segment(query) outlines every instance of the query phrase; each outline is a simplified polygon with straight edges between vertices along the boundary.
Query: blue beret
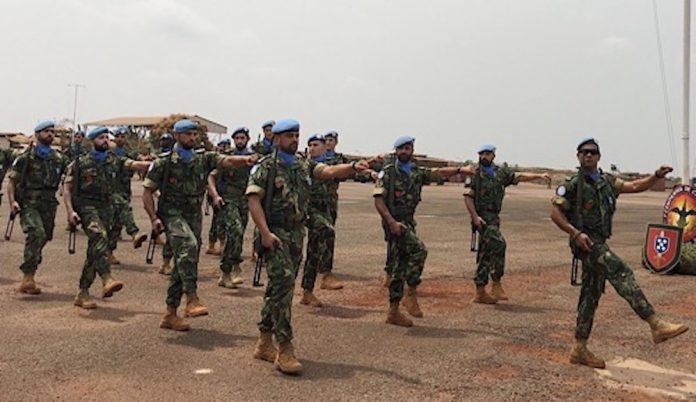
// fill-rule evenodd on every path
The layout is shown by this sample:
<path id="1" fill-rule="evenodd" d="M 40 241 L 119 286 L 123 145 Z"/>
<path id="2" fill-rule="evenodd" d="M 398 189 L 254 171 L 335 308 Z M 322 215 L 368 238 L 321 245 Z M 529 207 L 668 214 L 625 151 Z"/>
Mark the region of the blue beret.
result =
<path id="1" fill-rule="evenodd" d="M 274 120 L 269 120 L 262 124 L 262 128 L 268 127 L 272 127 L 276 124 Z"/>
<path id="2" fill-rule="evenodd" d="M 93 140 L 100 136 L 101 135 L 107 133 L 109 133 L 109 129 L 107 127 L 103 126 L 99 126 L 88 133 L 87 137 L 89 140 Z"/>
<path id="3" fill-rule="evenodd" d="M 222 145 L 227 144 L 231 144 L 231 140 L 227 138 L 225 139 L 223 139 L 219 141 L 217 145 L 219 146 Z"/>
<path id="4" fill-rule="evenodd" d="M 285 119 L 279 121 L 273 126 L 272 130 L 273 134 L 279 134 L 287 132 L 297 132 L 300 130 L 300 126 L 299 122 L 293 119 Z"/>
<path id="5" fill-rule="evenodd" d="M 414 137 L 406 136 L 402 136 L 397 139 L 394 144 L 394 148 L 398 148 L 404 145 L 411 143 L 411 144 L 415 142 L 415 138 Z"/>
<path id="6" fill-rule="evenodd" d="M 173 136 L 169 133 L 165 133 L 161 135 L 159 139 L 162 140 L 167 140 L 165 139 L 173 140 Z"/>
<path id="7" fill-rule="evenodd" d="M 242 133 L 246 135 L 248 138 L 249 131 L 247 127 L 242 126 L 237 128 L 233 131 L 232 136 L 236 135 L 237 134 Z"/>
<path id="8" fill-rule="evenodd" d="M 328 131 L 328 132 L 324 134 L 324 138 L 332 138 L 337 139 L 338 137 L 338 133 L 335 131 Z"/>
<path id="9" fill-rule="evenodd" d="M 591 137 L 583 139 L 577 146 L 577 150 L 578 152 L 583 145 L 592 144 L 596 145 L 598 150 L 599 150 L 599 145 L 597 141 L 593 138 Z"/>
<path id="10" fill-rule="evenodd" d="M 314 134 L 308 138 L 307 143 L 308 144 L 312 142 L 313 141 L 318 141 L 325 142 L 325 136 L 320 134 Z"/>
<path id="11" fill-rule="evenodd" d="M 197 130 L 198 126 L 194 121 L 187 119 L 183 119 L 178 121 L 174 124 L 173 131 L 175 133 L 181 133 L 192 130 Z"/>
<path id="12" fill-rule="evenodd" d="M 121 127 L 116 128 L 113 133 L 114 135 L 127 134 L 129 130 L 128 129 L 128 128 L 124 126 L 119 126 Z"/>
<path id="13" fill-rule="evenodd" d="M 479 148 L 477 153 L 489 152 L 494 153 L 496 152 L 496 148 L 494 145 L 490 144 L 487 144 L 483 145 Z"/>
<path id="14" fill-rule="evenodd" d="M 54 121 L 46 120 L 48 121 L 43 121 L 36 126 L 35 125 L 34 132 L 37 133 L 46 129 L 55 127 L 55 123 Z"/>

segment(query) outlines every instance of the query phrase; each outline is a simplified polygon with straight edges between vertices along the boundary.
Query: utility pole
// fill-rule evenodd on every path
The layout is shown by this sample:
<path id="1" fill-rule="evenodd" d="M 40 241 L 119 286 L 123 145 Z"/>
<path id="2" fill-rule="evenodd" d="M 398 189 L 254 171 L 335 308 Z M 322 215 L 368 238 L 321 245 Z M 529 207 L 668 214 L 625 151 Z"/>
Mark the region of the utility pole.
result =
<path id="1" fill-rule="evenodd" d="M 78 97 L 78 91 L 80 87 L 85 88 L 85 85 L 76 83 L 72 84 L 68 84 L 69 87 L 74 87 L 74 97 L 73 118 L 73 132 L 75 132 L 77 123 L 76 122 L 77 101 Z"/>
<path id="2" fill-rule="evenodd" d="M 690 58 L 691 45 L 690 45 L 691 5 L 691 0 L 684 0 L 684 24 L 683 71 L 683 133 L 682 137 L 683 143 L 683 159 L 682 184 L 691 184 L 690 155 L 689 151 L 690 143 L 689 139 L 690 123 Z"/>

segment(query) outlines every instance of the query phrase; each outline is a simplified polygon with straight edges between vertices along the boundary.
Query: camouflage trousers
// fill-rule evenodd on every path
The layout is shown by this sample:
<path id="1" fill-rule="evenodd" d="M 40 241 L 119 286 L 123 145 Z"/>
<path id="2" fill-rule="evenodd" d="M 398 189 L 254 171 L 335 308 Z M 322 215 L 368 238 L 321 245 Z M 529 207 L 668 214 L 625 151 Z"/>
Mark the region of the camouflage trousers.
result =
<path id="1" fill-rule="evenodd" d="M 213 212 L 213 215 L 209 232 L 209 244 L 213 244 L 219 240 L 221 241 L 225 239 L 224 225 L 222 221 L 222 214 L 220 208 L 212 208 Z"/>
<path id="2" fill-rule="evenodd" d="M 110 273 L 110 266 L 108 260 L 108 253 L 110 252 L 108 236 L 108 230 L 112 225 L 114 214 L 114 210 L 112 206 L 107 204 L 98 206 L 81 206 L 78 211 L 82 223 L 82 227 L 88 237 L 88 241 L 86 257 L 79 282 L 79 289 L 88 290 L 93 283 L 97 273 L 101 277 Z"/>
<path id="3" fill-rule="evenodd" d="M 168 237 L 165 234 L 165 244 L 163 245 L 162 252 L 162 256 L 164 260 L 170 260 L 174 257 L 174 252 L 169 241 Z"/>
<path id="4" fill-rule="evenodd" d="M 24 260 L 20 267 L 21 272 L 28 274 L 34 273 L 37 269 L 42 260 L 42 251 L 46 243 L 52 239 L 55 223 L 55 218 L 58 201 L 53 199 L 39 203 L 30 203 L 22 204 L 22 209 L 19 216 L 22 230 L 26 235 L 24 251 Z"/>
<path id="5" fill-rule="evenodd" d="M 415 287 L 419 285 L 421 281 L 421 277 L 427 255 L 427 250 L 424 244 L 417 236 L 414 226 L 408 224 L 408 228 L 404 231 L 400 237 L 392 237 L 391 241 L 392 245 L 393 258 L 395 263 L 394 268 L 389 286 L 389 303 L 398 302 L 402 299 L 404 291 L 404 283 L 411 287 Z"/>
<path id="6" fill-rule="evenodd" d="M 173 251 L 174 264 L 167 293 L 166 304 L 171 307 L 176 308 L 180 305 L 181 299 L 184 293 L 195 293 L 197 289 L 197 272 L 200 253 L 202 216 L 198 210 L 191 213 L 164 215 L 163 219 L 168 243 Z"/>
<path id="7" fill-rule="evenodd" d="M 330 265 L 335 237 L 335 231 L 332 222 L 332 217 L 329 211 L 317 209 L 310 206 L 308 210 L 308 218 L 306 225 L 308 232 L 307 255 L 304 266 L 302 281 L 302 288 L 311 291 L 314 289 L 317 273 L 321 273 L 330 272 Z"/>
<path id="8" fill-rule="evenodd" d="M 582 278 L 579 301 L 577 309 L 577 321 L 575 333 L 576 339 L 588 339 L 593 325 L 594 315 L 605 286 L 605 280 L 609 281 L 619 295 L 626 300 L 640 318 L 645 320 L 654 313 L 654 309 L 647 300 L 636 281 L 633 272 L 630 267 L 615 254 L 609 248 L 605 243 L 595 243 L 590 253 L 582 257 Z"/>
<path id="9" fill-rule="evenodd" d="M 265 293 L 263 306 L 261 312 L 261 320 L 258 324 L 258 329 L 262 332 L 273 332 L 278 343 L 292 340 L 293 336 L 291 321 L 291 309 L 296 276 L 301 262 L 304 237 L 304 227 L 300 226 L 293 230 L 288 230 L 277 228 L 272 228 L 273 233 L 283 242 L 279 248 L 265 251 L 264 256 L 268 278 L 268 283 Z"/>
<path id="10" fill-rule="evenodd" d="M 114 216 L 113 223 L 108 233 L 110 250 L 114 251 L 117 247 L 117 242 L 123 228 L 125 227 L 127 234 L 131 236 L 139 232 L 139 227 L 135 224 L 131 202 L 130 195 L 123 193 L 114 193 Z"/>
<path id="11" fill-rule="evenodd" d="M 241 256 L 243 245 L 243 239 L 248 221 L 248 207 L 245 199 L 237 200 L 226 200 L 219 213 L 223 236 L 226 240 L 221 259 L 220 266 L 221 271 L 225 273 L 231 273 L 232 267 L 236 264 L 240 264 L 243 260 Z"/>
<path id="12" fill-rule="evenodd" d="M 384 271 L 389 275 L 392 275 L 395 269 L 395 260 L 394 256 L 396 255 L 396 247 L 395 243 L 389 241 L 389 235 L 387 231 L 390 230 L 383 224 L 384 239 L 386 243 L 386 255 Z"/>
<path id="13" fill-rule="evenodd" d="M 495 282 L 500 281 L 504 274 L 506 243 L 500 231 L 499 225 L 493 224 L 487 224 L 479 234 L 479 240 L 478 263 L 474 281 L 477 286 L 484 286 L 488 283 L 489 277 Z"/>
<path id="14" fill-rule="evenodd" d="M 333 269 L 334 261 L 335 239 L 336 239 L 335 232 L 336 223 L 337 219 L 338 207 L 338 199 L 336 196 L 329 205 L 329 212 L 331 216 L 331 224 L 334 229 L 334 235 L 328 244 L 329 256 L 326 272 L 331 272 Z"/>

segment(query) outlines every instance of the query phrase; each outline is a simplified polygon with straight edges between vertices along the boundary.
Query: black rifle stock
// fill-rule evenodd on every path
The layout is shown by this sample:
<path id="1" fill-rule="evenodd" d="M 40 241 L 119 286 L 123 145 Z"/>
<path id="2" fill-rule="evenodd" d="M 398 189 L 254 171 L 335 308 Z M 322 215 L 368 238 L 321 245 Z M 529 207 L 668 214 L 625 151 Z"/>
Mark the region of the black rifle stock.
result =
<path id="1" fill-rule="evenodd" d="M 73 207 L 75 210 L 79 210 L 79 200 L 80 178 L 81 176 L 79 159 L 80 157 L 78 155 L 74 161 L 73 180 L 73 185 L 71 197 L 72 199 Z M 79 218 L 75 224 L 69 223 L 68 251 L 69 254 L 74 254 L 76 250 L 76 238 L 77 226 L 80 222 Z"/>
<path id="2" fill-rule="evenodd" d="M 477 227 L 472 220 L 471 226 L 471 230 L 472 234 L 471 238 L 470 251 L 472 252 L 476 252 L 476 263 L 478 264 L 480 260 L 480 235 Z M 474 208 L 477 214 L 479 213 L 479 199 L 481 176 L 481 167 L 479 161 L 479 165 L 475 173 L 475 179 L 473 188 L 474 192 Z"/>
<path id="3" fill-rule="evenodd" d="M 269 227 L 273 196 L 273 192 L 275 185 L 275 180 L 277 172 L 277 156 L 278 152 L 277 148 L 273 152 L 273 163 L 269 171 L 266 186 L 265 197 L 263 201 L 263 205 L 264 215 L 266 222 Z M 261 273 L 265 257 L 265 249 L 262 242 L 260 232 L 257 237 L 255 246 L 257 254 L 257 258 L 253 278 L 253 287 L 259 287 L 264 285 L 260 281 Z"/>
<path id="4" fill-rule="evenodd" d="M 8 241 L 10 240 L 14 225 L 15 219 L 17 214 L 14 211 L 10 213 L 8 221 L 5 232 L 4 238 L 7 242 Z"/>
<path id="5" fill-rule="evenodd" d="M 153 264 L 153 261 L 156 248 L 156 240 L 159 234 L 156 230 L 152 230 L 148 244 L 146 255 L 146 264 L 150 265 Z"/>

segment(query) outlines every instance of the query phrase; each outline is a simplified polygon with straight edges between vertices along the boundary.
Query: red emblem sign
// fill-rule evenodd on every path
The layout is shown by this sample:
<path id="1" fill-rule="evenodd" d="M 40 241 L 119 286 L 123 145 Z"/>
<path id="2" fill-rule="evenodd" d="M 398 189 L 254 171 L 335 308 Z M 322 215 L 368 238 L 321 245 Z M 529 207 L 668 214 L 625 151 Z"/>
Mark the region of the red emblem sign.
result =
<path id="1" fill-rule="evenodd" d="M 663 224 L 674 226 L 681 228 L 683 232 L 683 243 L 690 242 L 696 238 L 696 189 L 688 185 L 676 185 L 667 199 L 663 209 Z"/>
<path id="2" fill-rule="evenodd" d="M 678 263 L 681 252 L 683 232 L 681 228 L 675 226 L 656 224 L 648 224 L 643 253 L 643 261 L 645 266 L 654 273 L 664 274 L 673 269 Z"/>

